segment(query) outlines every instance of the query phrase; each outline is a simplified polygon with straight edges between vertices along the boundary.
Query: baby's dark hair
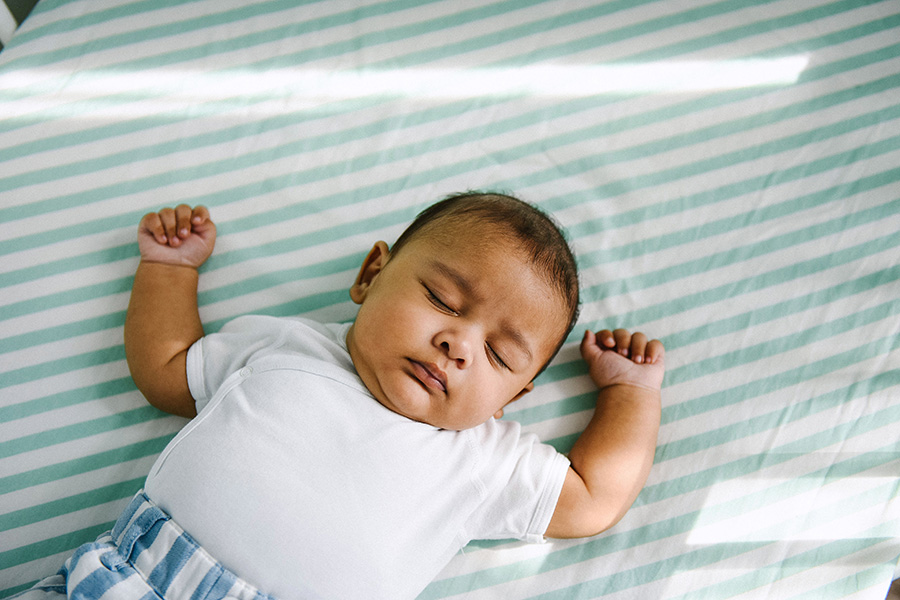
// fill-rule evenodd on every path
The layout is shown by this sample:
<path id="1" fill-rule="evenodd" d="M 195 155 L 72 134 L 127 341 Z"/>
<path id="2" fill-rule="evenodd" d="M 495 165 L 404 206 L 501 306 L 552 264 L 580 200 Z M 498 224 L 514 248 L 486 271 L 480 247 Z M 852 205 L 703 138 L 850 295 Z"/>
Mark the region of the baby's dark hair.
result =
<path id="1" fill-rule="evenodd" d="M 394 243 L 390 253 L 395 255 L 426 226 L 448 217 L 460 217 L 494 225 L 509 232 L 511 236 L 529 256 L 533 265 L 544 274 L 554 289 L 558 291 L 568 310 L 569 321 L 567 327 L 550 358 L 538 373 L 543 371 L 559 350 L 576 323 L 580 310 L 579 283 L 576 261 L 562 230 L 552 217 L 533 205 L 512 196 L 499 193 L 470 191 L 449 196 L 423 210 Z"/>

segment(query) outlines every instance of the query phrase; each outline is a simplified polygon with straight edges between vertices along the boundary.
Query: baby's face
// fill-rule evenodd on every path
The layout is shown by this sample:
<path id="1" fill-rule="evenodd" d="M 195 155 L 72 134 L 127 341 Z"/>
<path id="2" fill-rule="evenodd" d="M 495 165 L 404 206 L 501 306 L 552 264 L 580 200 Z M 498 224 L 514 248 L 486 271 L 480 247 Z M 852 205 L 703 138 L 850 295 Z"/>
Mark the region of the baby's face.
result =
<path id="1" fill-rule="evenodd" d="M 419 234 L 389 260 L 385 243 L 376 244 L 363 266 L 358 283 L 351 289 L 351 297 L 362 306 L 348 337 L 348 347 L 359 376 L 377 400 L 387 408 L 414 420 L 444 429 L 461 430 L 481 424 L 531 387 L 531 381 L 552 353 L 567 324 L 568 315 L 561 297 L 528 262 L 514 244 L 501 238 L 492 226 L 475 225 L 448 232 Z"/>

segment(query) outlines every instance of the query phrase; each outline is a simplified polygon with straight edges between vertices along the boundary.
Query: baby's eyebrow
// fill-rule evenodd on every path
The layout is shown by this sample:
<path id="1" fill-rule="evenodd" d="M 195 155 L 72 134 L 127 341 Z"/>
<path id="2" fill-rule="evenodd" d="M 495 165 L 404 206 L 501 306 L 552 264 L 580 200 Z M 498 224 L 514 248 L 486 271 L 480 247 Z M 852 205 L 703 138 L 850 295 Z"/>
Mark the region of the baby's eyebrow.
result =
<path id="1" fill-rule="evenodd" d="M 437 261 L 433 261 L 431 266 L 453 282 L 460 290 L 463 294 L 476 300 L 482 298 L 478 292 L 473 284 L 463 275 L 442 262 Z"/>
<path id="2" fill-rule="evenodd" d="M 532 361 L 533 357 L 530 347 L 527 341 L 520 331 L 508 323 L 502 323 L 502 330 L 505 336 L 509 338 L 513 343 L 516 346 L 525 354 L 529 363 Z"/>

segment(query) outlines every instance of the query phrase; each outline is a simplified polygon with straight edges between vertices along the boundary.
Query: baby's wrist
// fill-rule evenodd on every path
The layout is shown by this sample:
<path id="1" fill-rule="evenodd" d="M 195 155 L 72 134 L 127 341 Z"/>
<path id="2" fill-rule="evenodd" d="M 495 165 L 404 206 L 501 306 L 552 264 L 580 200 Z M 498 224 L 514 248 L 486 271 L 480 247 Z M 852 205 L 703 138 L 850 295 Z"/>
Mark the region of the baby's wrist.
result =
<path id="1" fill-rule="evenodd" d="M 658 396 L 661 394 L 661 387 L 634 382 L 614 382 L 603 385 L 598 385 L 599 391 L 604 392 L 611 391 L 617 389 L 624 392 L 631 391 L 637 393 L 649 393 Z"/>
<path id="2" fill-rule="evenodd" d="M 170 267 L 180 269 L 188 269 L 195 272 L 199 271 L 199 265 L 197 266 L 188 263 L 172 262 L 150 258 L 141 257 L 140 261 L 140 265 L 145 266 L 149 266 L 150 268 L 165 267 Z"/>

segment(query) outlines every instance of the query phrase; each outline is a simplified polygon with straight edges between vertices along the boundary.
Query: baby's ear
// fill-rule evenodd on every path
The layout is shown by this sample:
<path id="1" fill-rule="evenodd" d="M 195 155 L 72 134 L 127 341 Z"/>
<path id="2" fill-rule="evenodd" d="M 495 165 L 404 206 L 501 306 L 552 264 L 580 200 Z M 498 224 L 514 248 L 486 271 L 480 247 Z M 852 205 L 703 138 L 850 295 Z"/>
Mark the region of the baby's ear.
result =
<path id="1" fill-rule="evenodd" d="M 386 243 L 382 241 L 377 241 L 363 262 L 355 283 L 349 290 L 351 298 L 356 304 L 361 304 L 365 298 L 371 285 L 378 273 L 383 269 L 389 258 L 390 252 Z"/>
<path id="2" fill-rule="evenodd" d="M 519 399 L 526 394 L 534 389 L 534 385 L 533 382 L 529 382 L 522 390 L 507 403 L 507 407 L 511 403 Z M 493 415 L 495 419 L 499 419 L 503 416 L 504 412 L 503 407 Z"/>

